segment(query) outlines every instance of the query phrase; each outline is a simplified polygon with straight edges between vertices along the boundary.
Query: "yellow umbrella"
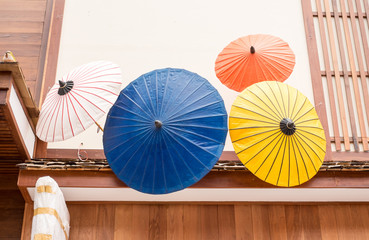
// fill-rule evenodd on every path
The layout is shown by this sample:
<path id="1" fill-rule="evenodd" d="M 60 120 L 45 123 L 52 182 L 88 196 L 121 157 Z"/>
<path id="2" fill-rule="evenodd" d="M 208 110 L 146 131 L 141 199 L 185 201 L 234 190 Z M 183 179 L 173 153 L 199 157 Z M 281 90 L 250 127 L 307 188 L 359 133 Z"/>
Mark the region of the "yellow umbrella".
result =
<path id="1" fill-rule="evenodd" d="M 232 106 L 230 114 L 229 125 L 231 139 L 236 153 L 243 164 L 255 175 L 262 180 L 274 185 L 288 187 L 299 185 L 311 179 L 317 172 L 322 164 L 325 155 L 326 143 L 324 131 L 321 124 L 314 107 L 306 97 L 296 89 L 289 86 L 283 83 L 272 81 L 265 81 L 253 85 L 247 88 L 237 97 Z"/>

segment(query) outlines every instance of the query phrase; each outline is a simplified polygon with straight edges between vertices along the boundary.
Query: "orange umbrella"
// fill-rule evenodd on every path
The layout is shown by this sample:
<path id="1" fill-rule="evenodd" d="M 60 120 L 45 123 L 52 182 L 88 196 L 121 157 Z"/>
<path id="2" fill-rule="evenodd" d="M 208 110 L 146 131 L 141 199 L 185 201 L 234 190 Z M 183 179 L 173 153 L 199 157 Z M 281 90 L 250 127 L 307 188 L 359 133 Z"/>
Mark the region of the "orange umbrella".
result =
<path id="1" fill-rule="evenodd" d="M 262 34 L 258 34 L 256 35 L 249 35 L 238 39 L 232 42 L 227 46 L 223 50 L 218 56 L 215 63 L 215 69 L 216 75 L 221 82 L 228 87 L 239 92 L 243 90 L 247 87 L 255 83 L 263 81 L 278 81 L 282 82 L 290 76 L 295 64 L 295 56 L 288 44 L 278 37 Z"/>

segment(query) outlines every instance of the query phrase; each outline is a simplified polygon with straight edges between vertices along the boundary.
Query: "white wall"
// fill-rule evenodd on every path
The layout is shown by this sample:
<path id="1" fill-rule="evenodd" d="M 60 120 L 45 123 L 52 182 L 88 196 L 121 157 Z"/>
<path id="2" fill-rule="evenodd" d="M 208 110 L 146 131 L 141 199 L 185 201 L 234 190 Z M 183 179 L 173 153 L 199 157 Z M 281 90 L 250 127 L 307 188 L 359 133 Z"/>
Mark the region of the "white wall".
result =
<path id="1" fill-rule="evenodd" d="M 296 63 L 293 73 L 285 83 L 297 88 L 313 102 L 313 97 L 304 27 L 301 4 L 299 0 L 285 0 L 281 1 L 269 0 L 229 0 L 225 1 L 211 0 L 189 0 L 185 1 L 169 0 L 158 0 L 154 1 L 144 0 L 125 1 L 105 0 L 66 0 L 57 74 L 57 80 L 71 69 L 84 63 L 99 60 L 107 60 L 112 61 L 120 65 L 122 69 L 124 82 L 122 88 L 142 74 L 155 69 L 168 67 L 183 68 L 196 73 L 206 78 L 218 89 L 224 100 L 228 113 L 234 100 L 238 93 L 223 86 L 216 76 L 214 70 L 214 63 L 218 54 L 230 42 L 245 35 L 263 33 L 277 36 L 288 42 L 296 56 Z M 102 133 L 96 134 L 96 126 L 92 126 L 90 129 L 72 139 L 62 142 L 49 144 L 48 148 L 77 148 L 82 141 L 85 148 L 102 149 Z M 234 150 L 228 135 L 225 150 L 229 151 Z M 105 123 L 103 118 L 100 123 Z"/>

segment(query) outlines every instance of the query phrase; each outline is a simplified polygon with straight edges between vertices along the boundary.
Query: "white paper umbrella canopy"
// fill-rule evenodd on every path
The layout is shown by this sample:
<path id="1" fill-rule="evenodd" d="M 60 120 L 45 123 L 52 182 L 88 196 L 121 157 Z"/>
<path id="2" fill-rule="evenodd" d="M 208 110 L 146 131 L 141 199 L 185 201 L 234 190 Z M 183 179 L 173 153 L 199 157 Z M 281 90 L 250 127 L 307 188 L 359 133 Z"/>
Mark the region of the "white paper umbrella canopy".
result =
<path id="1" fill-rule="evenodd" d="M 46 97 L 41 109 L 39 120 L 36 127 L 36 134 L 42 141 L 49 142 L 54 142 L 66 140 L 80 133 L 104 116 L 114 103 L 119 93 L 122 80 L 120 67 L 113 63 L 105 61 L 99 61 L 86 64 L 76 68 L 65 75 L 51 88 Z"/>

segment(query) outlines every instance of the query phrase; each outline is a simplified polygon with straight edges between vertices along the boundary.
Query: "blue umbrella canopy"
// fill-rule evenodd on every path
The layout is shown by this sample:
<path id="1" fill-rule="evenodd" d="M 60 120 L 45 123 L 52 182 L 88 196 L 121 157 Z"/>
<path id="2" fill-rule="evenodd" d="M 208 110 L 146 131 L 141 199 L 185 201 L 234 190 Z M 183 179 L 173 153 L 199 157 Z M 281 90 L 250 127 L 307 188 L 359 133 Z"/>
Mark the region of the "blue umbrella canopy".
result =
<path id="1" fill-rule="evenodd" d="M 167 68 L 153 71 L 143 75 L 138 78 L 121 91 L 120 95 L 108 114 L 104 130 L 103 141 L 105 154 L 112 169 L 117 176 L 130 187 L 144 193 L 157 194 L 169 193 L 183 189 L 197 182 L 210 171 L 222 153 L 227 132 L 227 115 L 222 98 L 218 92 L 207 80 L 196 74 L 182 69 Z"/>

